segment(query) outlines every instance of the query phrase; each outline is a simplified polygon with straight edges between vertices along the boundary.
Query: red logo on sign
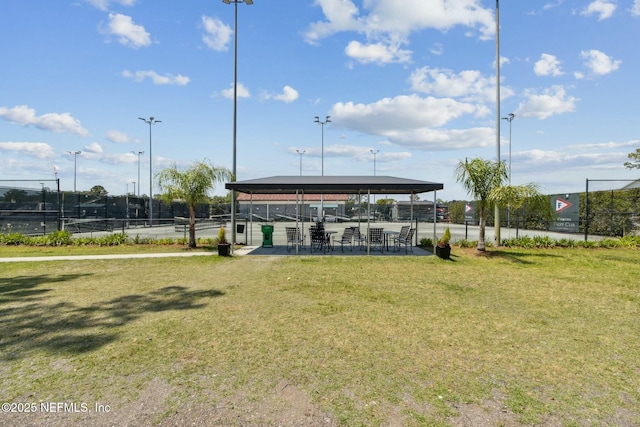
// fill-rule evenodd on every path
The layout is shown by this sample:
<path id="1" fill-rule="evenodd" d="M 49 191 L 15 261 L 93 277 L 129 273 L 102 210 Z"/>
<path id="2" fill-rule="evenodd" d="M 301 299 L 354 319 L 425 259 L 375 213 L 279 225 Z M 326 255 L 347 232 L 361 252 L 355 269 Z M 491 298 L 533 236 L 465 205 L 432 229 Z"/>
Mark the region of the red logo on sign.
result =
<path id="1" fill-rule="evenodd" d="M 560 198 L 557 198 L 555 202 L 555 209 L 557 213 L 561 212 L 572 206 L 572 203 Z"/>

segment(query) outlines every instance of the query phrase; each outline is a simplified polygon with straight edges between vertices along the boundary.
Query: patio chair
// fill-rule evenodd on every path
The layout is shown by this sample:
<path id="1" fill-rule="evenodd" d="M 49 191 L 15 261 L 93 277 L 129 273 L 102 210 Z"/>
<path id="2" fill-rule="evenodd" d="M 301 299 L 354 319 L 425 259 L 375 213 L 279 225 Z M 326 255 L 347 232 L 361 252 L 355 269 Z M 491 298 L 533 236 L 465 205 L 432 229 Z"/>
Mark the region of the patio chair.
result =
<path id="1" fill-rule="evenodd" d="M 314 226 L 309 227 L 310 233 L 310 237 L 311 241 L 310 246 L 310 251 L 314 253 L 314 250 L 323 250 L 323 252 L 327 250 L 326 243 L 326 235 L 324 227 Z"/>
<path id="2" fill-rule="evenodd" d="M 397 244 L 396 242 L 399 251 L 400 246 L 403 245 L 405 246 L 405 253 L 409 253 L 408 252 L 409 247 L 412 253 L 413 251 L 413 237 L 415 232 L 415 228 L 410 228 L 410 229 L 404 238 L 400 239 L 400 237 L 397 238 Z"/>
<path id="3" fill-rule="evenodd" d="M 297 245 L 304 248 L 305 236 L 301 234 L 299 228 L 295 227 L 286 227 L 287 247 L 287 253 Z"/>
<path id="4" fill-rule="evenodd" d="M 370 228 L 369 230 L 368 243 L 371 249 L 371 250 L 375 250 L 375 246 L 379 246 L 381 253 L 384 248 L 384 237 L 383 233 L 384 229 L 382 228 Z"/>
<path id="5" fill-rule="evenodd" d="M 398 235 L 393 238 L 394 247 L 394 251 L 399 250 L 400 242 L 401 241 L 405 239 L 411 227 L 409 226 L 402 226 L 400 231 Z"/>
<path id="6" fill-rule="evenodd" d="M 334 246 L 336 242 L 337 243 L 341 244 L 341 251 L 344 252 L 344 248 L 345 244 L 350 246 L 352 251 L 353 251 L 353 239 L 354 229 L 351 227 L 346 227 L 342 235 L 339 239 L 334 239 Z"/>
<path id="7" fill-rule="evenodd" d="M 359 227 L 352 227 L 353 231 L 353 238 L 354 244 L 355 244 L 361 249 L 363 249 L 366 245 L 366 237 L 361 234 L 360 229 Z"/>

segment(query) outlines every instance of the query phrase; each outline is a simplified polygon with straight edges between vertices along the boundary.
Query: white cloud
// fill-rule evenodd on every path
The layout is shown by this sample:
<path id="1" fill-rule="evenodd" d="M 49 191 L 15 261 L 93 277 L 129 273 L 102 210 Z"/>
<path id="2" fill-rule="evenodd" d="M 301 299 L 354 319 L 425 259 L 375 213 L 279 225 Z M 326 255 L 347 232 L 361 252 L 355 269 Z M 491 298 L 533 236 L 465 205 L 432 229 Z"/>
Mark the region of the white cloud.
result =
<path id="1" fill-rule="evenodd" d="M 289 103 L 293 102 L 299 98 L 299 94 L 297 90 L 287 85 L 283 88 L 283 92 L 280 94 L 273 94 L 265 91 L 260 94 L 260 98 L 263 100 L 268 100 L 272 99 L 284 102 Z"/>
<path id="2" fill-rule="evenodd" d="M 543 10 L 549 10 L 562 5 L 564 1 L 565 0 L 556 0 L 558 1 L 548 3 L 543 6 Z"/>
<path id="3" fill-rule="evenodd" d="M 0 151 L 4 151 L 14 153 L 23 153 L 39 159 L 52 159 L 56 157 L 52 147 L 49 144 L 40 142 L 0 142 Z"/>
<path id="4" fill-rule="evenodd" d="M 569 145 L 567 148 L 571 150 L 602 149 L 623 148 L 634 148 L 640 145 L 640 140 L 630 140 L 632 141 L 621 142 L 617 142 L 611 141 L 603 143 L 581 144 L 577 144 Z"/>
<path id="5" fill-rule="evenodd" d="M 560 62 L 554 55 L 543 53 L 541 56 L 540 60 L 537 61 L 534 66 L 534 73 L 539 76 L 552 76 L 556 77 L 564 74 L 561 69 Z"/>
<path id="6" fill-rule="evenodd" d="M 134 142 L 131 137 L 127 134 L 126 133 L 115 130 L 111 130 L 107 132 L 107 134 L 106 138 L 110 141 L 116 143 L 125 143 Z"/>
<path id="7" fill-rule="evenodd" d="M 585 61 L 585 65 L 593 74 L 600 75 L 606 75 L 618 69 L 621 63 L 621 60 L 614 60 L 603 52 L 596 50 L 591 50 L 587 51 L 582 51 L 581 56 Z"/>
<path id="8" fill-rule="evenodd" d="M 237 86 L 237 97 L 240 98 L 250 98 L 251 96 L 250 92 L 242 83 L 238 83 Z M 225 98 L 229 99 L 233 99 L 234 90 L 232 82 L 230 89 L 226 89 L 221 91 L 222 96 Z"/>
<path id="9" fill-rule="evenodd" d="M 578 99 L 567 95 L 564 86 L 554 86 L 546 89 L 541 93 L 535 93 L 532 91 L 526 91 L 527 100 L 519 105 L 516 114 L 522 117 L 534 117 L 542 120 L 555 115 L 574 111 L 576 103 Z"/>
<path id="10" fill-rule="evenodd" d="M 404 43 L 409 34 L 427 29 L 435 29 L 445 32 L 457 26 L 462 26 L 478 32 L 481 39 L 488 39 L 494 36 L 495 30 L 493 10 L 489 8 L 483 8 L 481 0 L 458 0 L 454 2 L 445 0 L 415 0 L 400 2 L 396 0 L 372 0 L 363 2 L 362 11 L 351 0 L 315 0 L 321 8 L 326 20 L 312 23 L 304 34 L 305 40 L 311 44 L 317 44 L 319 40 L 339 32 L 355 32 L 367 38 L 366 42 L 352 41 L 346 49 L 347 54 L 362 62 L 386 63 L 391 62 L 407 62 L 411 51 L 398 49 Z"/>
<path id="11" fill-rule="evenodd" d="M 84 0 L 88 3 L 101 10 L 105 11 L 109 10 L 110 4 L 115 3 L 125 6 L 133 6 L 136 2 L 136 0 Z"/>
<path id="12" fill-rule="evenodd" d="M 149 46 L 151 42 L 150 36 L 143 26 L 135 24 L 130 16 L 117 13 L 109 13 L 109 22 L 107 28 L 102 30 L 104 33 L 118 37 L 118 42 L 127 47 L 137 48 Z"/>
<path id="13" fill-rule="evenodd" d="M 122 164 L 131 164 L 137 162 L 137 155 L 130 153 L 118 153 L 114 154 L 101 154 L 99 161 L 103 163 L 115 165 Z"/>
<path id="14" fill-rule="evenodd" d="M 227 51 L 229 43 L 233 34 L 233 30 L 219 19 L 206 16 L 201 16 L 202 24 L 205 32 L 202 37 L 203 42 L 211 49 L 217 51 Z"/>
<path id="15" fill-rule="evenodd" d="M 81 136 L 88 136 L 89 132 L 83 128 L 79 120 L 72 117 L 70 113 L 65 113 L 61 114 L 55 113 L 50 113 L 40 116 L 36 116 L 36 111 L 26 105 L 22 105 L 9 109 L 5 107 L 0 107 L 0 117 L 10 122 L 25 126 L 32 125 L 40 129 L 55 132 L 67 132 Z"/>
<path id="16" fill-rule="evenodd" d="M 371 43 L 363 44 L 357 41 L 351 41 L 345 49 L 345 52 L 348 57 L 352 58 L 361 63 L 376 63 L 380 64 L 393 63 L 405 63 L 410 61 L 411 51 L 400 49 L 398 45 L 388 45 L 381 43 Z"/>
<path id="17" fill-rule="evenodd" d="M 465 101 L 486 102 L 494 102 L 496 93 L 495 84 L 495 78 L 491 79 L 483 76 L 482 73 L 476 70 L 464 70 L 457 74 L 451 70 L 426 67 L 423 67 L 416 70 L 411 74 L 410 79 L 413 90 L 423 93 L 439 96 L 460 98 Z M 505 99 L 513 95 L 513 91 L 508 87 L 503 85 L 501 88 L 501 98 Z"/>
<path id="18" fill-rule="evenodd" d="M 369 147 L 365 147 L 345 144 L 332 144 L 324 147 L 324 157 L 334 157 L 351 158 L 358 161 L 367 162 L 371 162 L 373 157 Z M 400 152 L 390 152 L 381 150 L 376 157 L 376 161 L 380 163 L 385 162 L 392 162 L 404 160 L 412 157 L 411 153 L 406 151 Z M 305 156 L 316 158 L 321 158 L 323 153 L 321 148 L 313 147 L 305 149 Z M 297 147 L 289 147 L 288 152 L 292 154 L 299 155 L 296 151 Z"/>
<path id="19" fill-rule="evenodd" d="M 94 142 L 84 147 L 84 152 L 89 153 L 99 154 L 103 153 L 103 150 L 100 144 L 96 142 Z"/>
<path id="20" fill-rule="evenodd" d="M 631 10 L 632 15 L 639 16 L 640 16 L 640 0 L 634 0 Z"/>
<path id="21" fill-rule="evenodd" d="M 319 40 L 341 31 L 359 31 L 365 28 L 358 18 L 358 10 L 351 0 L 317 0 L 316 4 L 321 6 L 323 12 L 327 20 L 323 22 L 318 22 L 311 24 L 308 30 L 305 34 L 305 38 L 308 43 L 313 44 Z"/>
<path id="22" fill-rule="evenodd" d="M 487 147 L 494 145 L 496 140 L 494 128 L 478 127 L 479 128 L 457 129 L 439 129 L 423 128 L 412 131 L 400 133 L 390 138 L 394 143 L 419 149 L 434 151 L 453 150 Z"/>
<path id="23" fill-rule="evenodd" d="M 458 102 L 452 99 L 446 98 L 441 99 L 432 97 L 423 98 L 415 95 L 386 98 L 370 104 L 338 103 L 332 107 L 330 114 L 334 119 L 334 125 L 373 135 L 383 136 L 395 144 L 420 148 L 438 150 L 485 145 L 492 139 L 487 137 L 494 132 L 490 129 L 473 129 L 461 130 L 433 129 L 443 126 L 452 120 L 470 114 L 481 116 L 488 114 L 489 110 L 485 106 Z"/>
<path id="24" fill-rule="evenodd" d="M 275 95 L 273 98 L 277 100 L 282 101 L 286 103 L 290 103 L 298 99 L 299 95 L 298 91 L 297 91 L 293 88 L 292 87 L 287 85 L 283 89 L 283 93 L 278 95 Z"/>
<path id="25" fill-rule="evenodd" d="M 443 54 L 444 52 L 444 47 L 442 43 L 435 43 L 432 48 L 428 51 L 434 55 L 439 56 Z"/>
<path id="26" fill-rule="evenodd" d="M 599 21 L 610 18 L 614 13 L 616 8 L 616 4 L 614 2 L 606 0 L 595 0 L 588 5 L 580 14 L 587 16 L 597 14 Z"/>
<path id="27" fill-rule="evenodd" d="M 170 74 L 161 75 L 152 70 L 141 71 L 137 71 L 134 73 L 128 70 L 122 72 L 123 77 L 130 78 L 137 82 L 142 82 L 147 79 L 151 79 L 152 82 L 157 85 L 172 85 L 185 86 L 190 82 L 190 78 L 179 74 L 177 76 Z"/>
<path id="28" fill-rule="evenodd" d="M 426 67 L 423 67 L 416 70 L 411 74 L 410 79 L 412 85 L 412 89 L 419 92 L 438 96 L 453 97 L 466 97 L 483 93 L 491 92 L 495 93 L 495 90 L 490 87 L 491 83 L 488 79 L 483 77 L 479 71 L 473 70 L 466 70 L 456 74 L 451 70 Z"/>
<path id="29" fill-rule="evenodd" d="M 618 169 L 624 161 L 625 154 L 621 153 L 596 152 L 592 153 L 583 153 L 572 150 L 570 151 L 556 151 L 552 150 L 548 151 L 536 149 L 517 152 L 517 156 L 524 162 L 530 162 L 529 167 L 532 165 L 542 166 L 546 169 L 557 169 L 557 165 L 562 165 L 561 171 L 565 171 L 572 167 L 583 167 L 590 170 L 594 165 L 615 162 Z"/>
<path id="30" fill-rule="evenodd" d="M 402 128 L 414 128 L 441 126 L 454 119 L 466 114 L 486 113 L 477 106 L 469 103 L 461 103 L 454 100 L 445 98 L 441 99 L 432 97 L 423 98 L 416 95 L 400 96 L 393 98 L 385 98 L 370 104 L 338 103 L 332 106 L 331 117 L 339 117 L 341 126 L 347 124 L 351 127 L 372 130 L 380 130 Z"/>
<path id="31" fill-rule="evenodd" d="M 493 11 L 489 8 L 483 8 L 480 0 L 459 0 L 455 2 L 443 0 L 416 0 L 401 2 L 394 0 L 373 0 L 363 2 L 363 8 L 367 12 L 361 13 L 351 0 L 317 0 L 316 4 L 320 5 L 325 16 L 326 20 L 312 24 L 305 35 L 308 41 L 316 41 L 337 32 L 346 31 L 355 31 L 370 35 L 375 33 L 385 35 L 397 34 L 406 35 L 413 31 L 419 31 L 430 28 L 446 31 L 456 26 L 460 25 L 472 28 L 478 28 L 483 38 L 489 38 L 495 33 Z"/>

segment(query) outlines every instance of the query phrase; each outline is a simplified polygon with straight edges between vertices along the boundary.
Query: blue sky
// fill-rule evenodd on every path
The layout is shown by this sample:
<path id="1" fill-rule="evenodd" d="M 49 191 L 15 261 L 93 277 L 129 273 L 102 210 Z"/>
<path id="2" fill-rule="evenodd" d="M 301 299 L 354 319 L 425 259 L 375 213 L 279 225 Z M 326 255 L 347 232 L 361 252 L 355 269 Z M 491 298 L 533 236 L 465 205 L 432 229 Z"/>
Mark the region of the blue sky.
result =
<path id="1" fill-rule="evenodd" d="M 495 2 L 488 0 L 254 0 L 254 5 L 239 4 L 237 179 L 241 180 L 274 175 L 299 175 L 301 156 L 303 175 L 321 175 L 322 134 L 313 117 L 332 117 L 324 127 L 324 175 L 373 175 L 375 155 L 376 173 L 444 183 L 437 197 L 447 200 L 468 198 L 453 174 L 457 163 L 470 157 L 496 158 L 495 47 Z M 66 152 L 81 151 L 77 158 L 77 188 L 82 191 L 101 184 L 113 195 L 133 190 L 141 150 L 141 194 L 149 193 L 149 126 L 137 118 L 153 116 L 162 122 L 153 126 L 153 173 L 175 162 L 179 167 L 207 158 L 217 166 L 232 167 L 233 6 L 218 0 L 2 0 L 0 7 L 0 160 L 0 180 L 49 179 L 59 176 L 63 190 L 73 190 L 74 157 Z M 622 167 L 629 153 L 640 147 L 639 83 L 640 0 L 578 0 L 504 1 L 500 2 L 501 74 L 501 117 L 513 112 L 511 159 L 513 184 L 537 182 L 547 194 L 584 191 L 586 179 L 635 179 L 638 173 Z M 501 158 L 509 161 L 509 121 L 501 120 Z"/>

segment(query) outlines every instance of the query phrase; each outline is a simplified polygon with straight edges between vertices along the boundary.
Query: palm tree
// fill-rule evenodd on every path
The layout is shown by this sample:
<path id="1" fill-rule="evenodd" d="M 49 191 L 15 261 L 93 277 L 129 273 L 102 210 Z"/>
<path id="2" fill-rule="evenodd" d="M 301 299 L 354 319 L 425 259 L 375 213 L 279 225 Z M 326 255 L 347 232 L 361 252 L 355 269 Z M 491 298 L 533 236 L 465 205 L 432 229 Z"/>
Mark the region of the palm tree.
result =
<path id="1" fill-rule="evenodd" d="M 479 212 L 479 236 L 477 249 L 480 251 L 486 251 L 485 239 L 486 217 L 488 211 L 493 204 L 490 195 L 493 190 L 502 186 L 508 179 L 507 167 L 505 162 L 501 162 L 486 160 L 479 158 L 475 158 L 471 160 L 466 159 L 458 164 L 456 168 L 456 180 L 461 183 L 470 196 L 475 199 Z"/>
<path id="2" fill-rule="evenodd" d="M 482 251 L 486 250 L 485 241 L 485 229 L 487 212 L 494 206 L 503 207 L 509 206 L 517 210 L 526 204 L 542 214 L 546 219 L 551 220 L 555 217 L 555 213 L 551 207 L 548 197 L 540 193 L 538 184 L 532 183 L 515 186 L 506 186 L 502 185 L 508 178 L 506 163 L 475 158 L 470 161 L 460 162 L 456 169 L 457 181 L 462 183 L 464 188 L 476 201 L 479 211 L 480 220 L 478 250 Z"/>
<path id="3" fill-rule="evenodd" d="M 548 196 L 542 194 L 539 190 L 539 185 L 532 183 L 516 186 L 503 186 L 493 189 L 489 196 L 489 201 L 494 204 L 500 207 L 509 207 L 518 212 L 525 204 L 544 219 L 550 221 L 556 219 L 556 214 L 552 208 Z"/>
<path id="4" fill-rule="evenodd" d="M 201 162 L 196 162 L 189 168 L 183 171 L 179 170 L 175 164 L 171 167 L 160 171 L 157 175 L 158 184 L 163 192 L 163 199 L 169 203 L 174 200 L 179 199 L 187 204 L 189 211 L 189 248 L 196 248 L 195 229 L 195 212 L 196 204 L 207 201 L 209 192 L 214 189 L 216 183 L 222 183 L 231 179 L 232 174 L 228 169 L 220 167 L 216 167 L 205 161 Z"/>
<path id="5" fill-rule="evenodd" d="M 637 148 L 636 151 L 628 154 L 628 158 L 632 161 L 626 162 L 625 161 L 624 166 L 629 169 L 633 169 L 635 168 L 640 169 L 640 148 Z"/>

